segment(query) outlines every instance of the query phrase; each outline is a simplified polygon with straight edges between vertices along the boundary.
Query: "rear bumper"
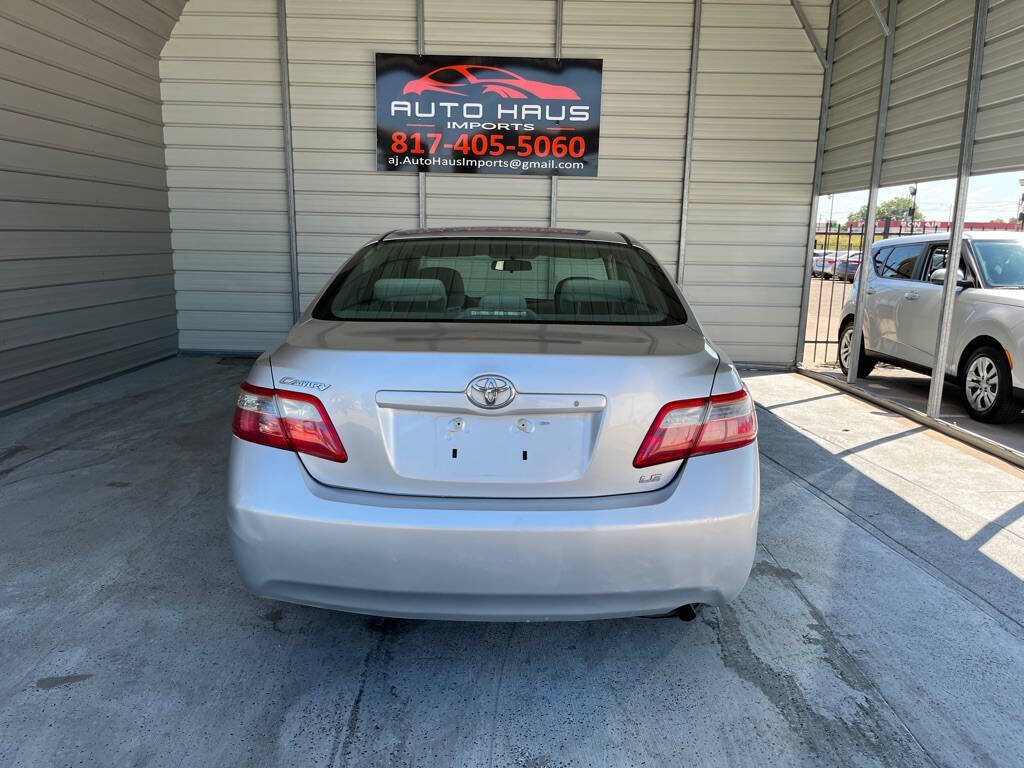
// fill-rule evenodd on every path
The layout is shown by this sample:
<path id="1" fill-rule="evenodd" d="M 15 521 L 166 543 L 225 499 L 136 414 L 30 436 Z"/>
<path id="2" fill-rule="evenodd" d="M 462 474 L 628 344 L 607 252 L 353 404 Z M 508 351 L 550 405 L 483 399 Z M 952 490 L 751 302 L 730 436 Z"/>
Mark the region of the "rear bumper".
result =
<path id="1" fill-rule="evenodd" d="M 400 617 L 487 620 L 572 620 L 664 613 L 686 603 L 725 603 L 741 591 L 753 563 L 759 507 L 759 470 L 756 444 L 725 453 L 691 459 L 671 485 L 653 492 L 585 499 L 471 499 L 386 495 L 329 488 L 311 479 L 294 454 L 233 438 L 230 461 L 228 518 L 238 570 L 249 589 L 264 597 L 352 612 Z"/>

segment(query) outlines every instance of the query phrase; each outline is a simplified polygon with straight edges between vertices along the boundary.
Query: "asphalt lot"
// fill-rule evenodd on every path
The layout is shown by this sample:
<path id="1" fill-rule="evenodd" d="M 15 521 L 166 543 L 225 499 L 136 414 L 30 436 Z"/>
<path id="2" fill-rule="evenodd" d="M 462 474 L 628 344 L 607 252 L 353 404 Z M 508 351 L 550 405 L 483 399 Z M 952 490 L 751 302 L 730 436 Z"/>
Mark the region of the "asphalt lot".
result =
<path id="1" fill-rule="evenodd" d="M 898 417 L 795 374 L 761 374 L 747 378 L 759 407 L 762 460 L 762 514 L 757 562 L 747 587 L 728 608 L 702 610 L 696 621 L 634 619 L 585 623 L 495 624 L 382 620 L 276 603 L 248 596 L 233 570 L 224 521 L 224 465 L 233 395 L 245 365 L 208 358 L 177 358 L 0 418 L 0 623 L 0 765 L 205 765 L 555 766 L 772 765 L 1020 766 L 1024 747 L 1021 693 L 1024 688 L 1024 474 Z"/>
<path id="2" fill-rule="evenodd" d="M 850 281 L 816 278 L 811 278 L 805 340 L 804 364 L 819 366 L 826 364 L 836 366 L 838 346 L 837 342 L 842 306 L 852 291 L 853 285 Z"/>

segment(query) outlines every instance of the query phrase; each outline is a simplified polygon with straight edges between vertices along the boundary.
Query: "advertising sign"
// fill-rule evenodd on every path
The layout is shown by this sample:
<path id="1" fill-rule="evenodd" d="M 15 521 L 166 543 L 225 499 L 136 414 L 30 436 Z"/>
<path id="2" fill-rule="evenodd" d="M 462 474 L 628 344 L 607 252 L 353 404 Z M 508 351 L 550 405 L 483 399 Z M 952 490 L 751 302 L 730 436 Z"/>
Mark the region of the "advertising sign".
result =
<path id="1" fill-rule="evenodd" d="M 377 171 L 597 176 L 598 164 L 602 63 L 600 59 L 562 59 L 499 57 L 419 56 L 411 54 L 377 53 L 376 62 Z"/>

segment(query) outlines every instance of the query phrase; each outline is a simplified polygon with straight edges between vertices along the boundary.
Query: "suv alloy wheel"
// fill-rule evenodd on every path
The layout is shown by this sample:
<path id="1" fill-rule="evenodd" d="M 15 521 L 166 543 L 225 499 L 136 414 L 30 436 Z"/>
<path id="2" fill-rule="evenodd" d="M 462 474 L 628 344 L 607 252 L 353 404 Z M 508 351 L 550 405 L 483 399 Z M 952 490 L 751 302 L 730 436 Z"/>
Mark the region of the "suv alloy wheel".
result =
<path id="1" fill-rule="evenodd" d="M 854 333 L 853 319 L 849 318 L 841 324 L 838 340 L 838 358 L 841 369 L 845 376 L 848 372 L 848 368 Z M 865 378 L 870 374 L 875 366 L 875 360 L 867 357 L 862 338 L 861 343 L 857 378 Z"/>
<path id="2" fill-rule="evenodd" d="M 1005 422 L 1013 419 L 1020 409 L 1013 396 L 1011 375 L 1008 362 L 1002 350 L 991 346 L 986 346 L 973 351 L 965 366 L 961 381 L 961 388 L 970 414 L 973 418 L 985 422 Z"/>

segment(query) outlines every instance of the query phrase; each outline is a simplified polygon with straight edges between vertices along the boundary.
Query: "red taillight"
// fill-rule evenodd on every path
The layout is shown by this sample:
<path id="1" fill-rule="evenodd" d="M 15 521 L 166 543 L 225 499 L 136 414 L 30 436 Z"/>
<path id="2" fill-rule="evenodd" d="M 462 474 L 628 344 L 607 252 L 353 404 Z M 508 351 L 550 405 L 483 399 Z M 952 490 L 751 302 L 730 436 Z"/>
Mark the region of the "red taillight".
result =
<path id="1" fill-rule="evenodd" d="M 233 433 L 241 439 L 281 449 L 290 450 L 338 462 L 348 461 L 345 449 L 322 403 L 311 394 L 277 390 L 255 386 L 247 382 L 242 384 L 237 399 L 233 422 Z"/>
<path id="2" fill-rule="evenodd" d="M 633 463 L 634 467 L 640 468 L 699 455 L 720 452 L 748 445 L 756 439 L 757 425 L 753 403 L 745 388 L 732 393 L 705 398 L 670 402 L 660 410 L 639 449 Z"/>

